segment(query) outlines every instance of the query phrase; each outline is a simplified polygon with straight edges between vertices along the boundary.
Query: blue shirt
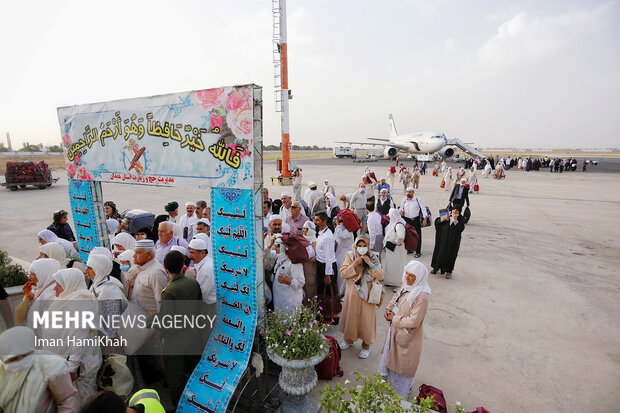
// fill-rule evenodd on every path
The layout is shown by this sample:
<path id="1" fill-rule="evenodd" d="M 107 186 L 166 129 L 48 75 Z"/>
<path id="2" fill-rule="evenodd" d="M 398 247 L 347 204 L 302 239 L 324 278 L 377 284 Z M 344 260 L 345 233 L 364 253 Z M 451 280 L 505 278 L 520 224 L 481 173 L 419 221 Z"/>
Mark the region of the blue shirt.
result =
<path id="1" fill-rule="evenodd" d="M 184 239 L 176 237 L 172 237 L 170 241 L 165 245 L 162 244 L 161 240 L 158 240 L 155 245 L 156 254 L 155 258 L 163 265 L 164 258 L 169 251 L 170 251 L 173 246 L 179 246 L 184 247 L 188 251 L 188 243 Z"/>
<path id="2" fill-rule="evenodd" d="M 388 195 L 390 195 L 390 185 L 387 183 L 383 184 L 379 183 L 378 185 L 377 183 L 378 195 L 380 198 L 380 193 L 382 189 L 386 189 L 388 191 Z"/>

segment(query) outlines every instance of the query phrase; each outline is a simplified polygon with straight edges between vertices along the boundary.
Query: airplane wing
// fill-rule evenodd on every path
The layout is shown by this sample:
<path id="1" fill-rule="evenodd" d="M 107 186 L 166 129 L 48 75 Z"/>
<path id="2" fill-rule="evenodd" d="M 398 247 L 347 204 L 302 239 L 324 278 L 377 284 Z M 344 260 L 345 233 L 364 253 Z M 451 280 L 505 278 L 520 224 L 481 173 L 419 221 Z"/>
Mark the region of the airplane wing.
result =
<path id="1" fill-rule="evenodd" d="M 407 150 L 409 147 L 408 145 L 404 145 L 391 143 L 389 142 L 381 143 L 367 142 L 369 141 L 364 142 L 358 141 L 334 141 L 334 143 L 351 144 L 369 145 L 374 146 L 393 147 L 397 149 L 403 150 Z"/>

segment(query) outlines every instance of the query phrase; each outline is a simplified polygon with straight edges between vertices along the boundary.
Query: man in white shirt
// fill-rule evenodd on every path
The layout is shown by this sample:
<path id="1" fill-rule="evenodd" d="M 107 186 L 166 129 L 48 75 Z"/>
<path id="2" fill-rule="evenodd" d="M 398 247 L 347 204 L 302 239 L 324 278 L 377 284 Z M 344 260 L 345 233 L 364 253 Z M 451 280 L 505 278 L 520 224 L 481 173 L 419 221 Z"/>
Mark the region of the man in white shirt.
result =
<path id="1" fill-rule="evenodd" d="M 316 212 L 316 206 L 317 202 L 322 201 L 323 201 L 323 193 L 317 189 L 317 185 L 313 183 L 313 185 L 309 188 L 310 190 L 306 202 L 311 213 L 312 214 Z"/>
<path id="2" fill-rule="evenodd" d="M 210 221 L 206 218 L 201 218 L 196 225 L 196 233 L 194 236 L 195 239 L 198 234 L 203 234 L 206 236 L 202 239 L 207 243 L 207 253 L 212 259 L 213 255 L 211 237 L 211 230 Z"/>
<path id="3" fill-rule="evenodd" d="M 314 219 L 315 224 L 318 228 L 316 245 L 317 277 L 317 290 L 319 294 L 323 294 L 326 286 L 331 284 L 335 295 L 338 292 L 337 281 L 338 272 L 336 263 L 335 248 L 335 240 L 332 232 L 327 226 L 327 222 L 328 218 L 326 212 L 318 212 Z"/>
<path id="4" fill-rule="evenodd" d="M 194 234 L 196 233 L 195 226 L 199 219 L 199 217 L 194 213 L 195 209 L 195 204 L 191 201 L 186 203 L 186 213 L 180 219 L 180 225 L 182 230 L 183 238 L 187 241 L 192 239 Z"/>
<path id="5" fill-rule="evenodd" d="M 409 186 L 406 191 L 406 195 L 401 204 L 400 208 L 401 214 L 406 222 L 411 225 L 414 226 L 419 236 L 419 241 L 414 257 L 419 259 L 420 255 L 422 240 L 422 236 L 421 229 L 422 225 L 426 225 L 427 215 L 426 207 L 421 199 L 414 195 L 415 191 L 413 187 Z M 408 253 L 412 253 L 412 251 L 408 251 Z"/>
<path id="6" fill-rule="evenodd" d="M 264 202 L 263 200 L 263 217 L 264 215 L 263 221 L 264 233 L 267 233 L 269 230 L 269 220 L 271 216 L 273 213 L 271 210 L 271 203 L 269 200 L 265 200 Z"/>
<path id="7" fill-rule="evenodd" d="M 370 241 L 370 249 L 374 251 L 379 254 L 383 247 L 383 227 L 381 223 L 381 214 L 375 211 L 375 207 L 373 203 L 368 203 L 367 206 L 368 215 L 367 220 L 367 231 L 369 235 Z"/>
<path id="8" fill-rule="evenodd" d="M 208 304 L 212 304 L 216 302 L 216 291 L 215 287 L 213 262 L 211 258 L 207 256 L 207 246 L 205 241 L 199 238 L 191 239 L 188 250 L 189 256 L 193 261 L 196 272 L 196 280 L 200 285 L 202 293 L 203 301 Z"/>

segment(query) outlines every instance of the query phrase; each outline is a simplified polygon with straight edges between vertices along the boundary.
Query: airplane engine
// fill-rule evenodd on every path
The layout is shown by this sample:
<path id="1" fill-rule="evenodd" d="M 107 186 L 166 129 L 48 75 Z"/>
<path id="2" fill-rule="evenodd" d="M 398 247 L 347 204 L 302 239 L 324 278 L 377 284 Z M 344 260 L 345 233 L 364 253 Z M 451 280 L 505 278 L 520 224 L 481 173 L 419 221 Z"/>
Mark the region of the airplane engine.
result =
<path id="1" fill-rule="evenodd" d="M 439 149 L 438 154 L 443 158 L 451 158 L 454 154 L 454 149 L 450 147 L 446 146 L 445 146 L 440 150 Z"/>
<path id="2" fill-rule="evenodd" d="M 391 159 L 397 156 L 398 151 L 396 148 L 392 147 L 385 147 L 384 154 L 385 157 L 389 159 Z"/>

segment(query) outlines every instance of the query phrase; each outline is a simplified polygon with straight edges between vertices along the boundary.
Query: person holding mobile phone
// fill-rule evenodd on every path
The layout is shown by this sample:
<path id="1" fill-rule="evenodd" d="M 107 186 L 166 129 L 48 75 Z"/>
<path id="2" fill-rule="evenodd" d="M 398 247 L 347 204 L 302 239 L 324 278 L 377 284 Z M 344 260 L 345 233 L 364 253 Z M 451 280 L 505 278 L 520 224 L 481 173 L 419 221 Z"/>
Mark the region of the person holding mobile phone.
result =
<path id="1" fill-rule="evenodd" d="M 459 209 L 456 207 L 449 212 L 446 210 L 440 210 L 440 215 L 435 221 L 436 236 L 435 243 L 431 265 L 432 269 L 430 274 L 436 274 L 439 269 L 442 275 L 445 274 L 446 279 L 452 278 L 452 274 L 460 245 L 461 239 L 461 235 L 465 227 L 464 220 L 460 214 Z"/>

